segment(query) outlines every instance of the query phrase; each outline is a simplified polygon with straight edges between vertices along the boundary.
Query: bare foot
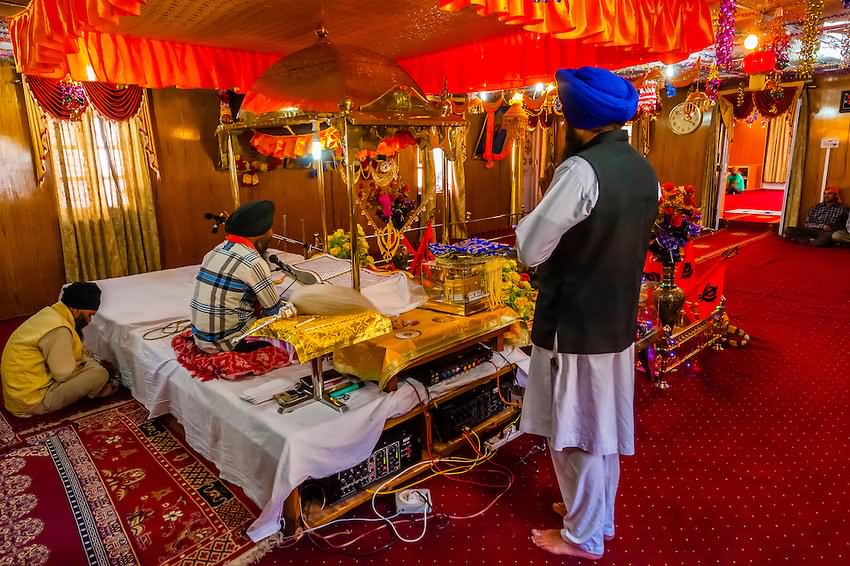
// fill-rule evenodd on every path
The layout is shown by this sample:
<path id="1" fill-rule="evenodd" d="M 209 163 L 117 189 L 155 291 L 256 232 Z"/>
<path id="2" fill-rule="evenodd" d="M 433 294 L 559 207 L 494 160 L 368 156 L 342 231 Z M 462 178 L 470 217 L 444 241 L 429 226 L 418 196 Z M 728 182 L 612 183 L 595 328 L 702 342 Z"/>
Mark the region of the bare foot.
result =
<path id="1" fill-rule="evenodd" d="M 108 397 L 114 394 L 118 391 L 118 385 L 112 381 L 108 381 L 101 390 L 97 393 L 96 398 L 103 398 Z"/>
<path id="2" fill-rule="evenodd" d="M 540 530 L 534 529 L 532 532 L 532 540 L 535 545 L 544 550 L 554 554 L 571 556 L 593 560 L 598 560 L 602 558 L 602 554 L 592 554 L 563 539 L 559 530 L 552 529 L 546 530 Z"/>
<path id="3" fill-rule="evenodd" d="M 566 515 L 567 511 L 564 503 L 560 502 L 554 502 L 552 505 L 552 510 L 558 515 L 563 518 Z M 608 542 L 612 541 L 615 537 L 614 533 L 604 535 L 604 541 Z"/>

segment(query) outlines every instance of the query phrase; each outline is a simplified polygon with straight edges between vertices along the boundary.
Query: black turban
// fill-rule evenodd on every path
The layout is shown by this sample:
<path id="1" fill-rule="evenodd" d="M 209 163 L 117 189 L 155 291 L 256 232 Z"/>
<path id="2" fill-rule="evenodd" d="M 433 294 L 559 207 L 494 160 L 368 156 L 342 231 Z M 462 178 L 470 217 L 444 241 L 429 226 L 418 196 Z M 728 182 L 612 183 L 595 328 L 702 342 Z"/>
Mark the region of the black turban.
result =
<path id="1" fill-rule="evenodd" d="M 263 200 L 244 204 L 234 211 L 228 218 L 225 224 L 225 228 L 228 233 L 236 236 L 247 237 L 255 237 L 260 236 L 267 232 L 272 226 L 275 210 L 275 206 L 273 202 L 268 200 Z"/>
<path id="2" fill-rule="evenodd" d="M 88 282 L 75 282 L 66 286 L 63 290 L 61 300 L 67 307 L 72 308 L 97 311 L 101 302 L 101 290 L 96 283 Z"/>

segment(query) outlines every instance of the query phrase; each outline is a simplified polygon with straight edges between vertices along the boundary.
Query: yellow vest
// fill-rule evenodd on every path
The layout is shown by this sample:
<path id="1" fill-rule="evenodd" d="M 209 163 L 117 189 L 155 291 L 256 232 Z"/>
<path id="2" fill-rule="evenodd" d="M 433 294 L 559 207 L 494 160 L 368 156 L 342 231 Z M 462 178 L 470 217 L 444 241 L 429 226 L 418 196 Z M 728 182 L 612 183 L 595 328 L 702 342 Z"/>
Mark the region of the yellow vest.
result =
<path id="1" fill-rule="evenodd" d="M 13 332 L 4 348 L 0 365 L 0 374 L 2 380 L 4 403 L 7 410 L 13 413 L 26 413 L 41 403 L 52 382 L 44 356 L 38 346 L 39 341 L 48 333 L 60 327 L 66 327 L 71 331 L 74 357 L 77 363 L 82 362 L 83 350 L 81 341 L 76 331 L 74 318 L 69 309 L 60 301 L 50 307 L 46 307 L 27 320 Z"/>

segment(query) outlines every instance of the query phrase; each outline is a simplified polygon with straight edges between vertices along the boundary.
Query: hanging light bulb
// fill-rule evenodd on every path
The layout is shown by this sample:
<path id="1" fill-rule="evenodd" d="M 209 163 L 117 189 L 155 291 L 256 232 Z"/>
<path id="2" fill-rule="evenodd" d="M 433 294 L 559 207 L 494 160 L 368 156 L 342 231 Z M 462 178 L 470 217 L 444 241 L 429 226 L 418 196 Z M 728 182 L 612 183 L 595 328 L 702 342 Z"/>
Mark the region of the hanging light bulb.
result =
<path id="1" fill-rule="evenodd" d="M 744 47 L 751 51 L 756 49 L 759 45 L 759 39 L 758 35 L 754 34 L 749 34 L 744 41 Z"/>
<path id="2" fill-rule="evenodd" d="M 510 101 L 512 105 L 513 104 L 521 103 L 523 100 L 523 94 L 520 92 L 515 92 L 512 96 Z"/>
<path id="3" fill-rule="evenodd" d="M 543 92 L 545 88 L 545 85 L 541 82 L 539 82 L 535 84 L 534 89 L 535 94 L 539 94 Z"/>
<path id="4" fill-rule="evenodd" d="M 665 69 L 665 76 L 669 79 L 673 79 L 676 75 L 676 67 L 673 65 L 668 65 Z"/>

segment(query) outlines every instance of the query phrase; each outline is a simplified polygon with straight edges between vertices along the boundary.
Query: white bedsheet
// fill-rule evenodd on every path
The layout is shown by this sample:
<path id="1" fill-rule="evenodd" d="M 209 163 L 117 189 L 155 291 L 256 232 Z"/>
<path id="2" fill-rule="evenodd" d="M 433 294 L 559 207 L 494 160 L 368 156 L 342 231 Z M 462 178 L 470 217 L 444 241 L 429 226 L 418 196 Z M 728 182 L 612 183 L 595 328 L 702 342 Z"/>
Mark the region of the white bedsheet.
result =
<path id="1" fill-rule="evenodd" d="M 152 418 L 171 412 L 183 426 L 188 444 L 218 467 L 221 477 L 238 485 L 261 507 L 262 513 L 247 531 L 252 540 L 258 541 L 278 531 L 284 502 L 293 489 L 309 478 L 321 478 L 355 465 L 368 457 L 378 440 L 387 419 L 406 413 L 418 404 L 418 396 L 411 385 L 402 384 L 396 392 L 382 394 L 373 383 L 351 394 L 348 413 L 340 414 L 320 404 L 308 405 L 288 414 L 279 414 L 275 402 L 253 405 L 238 398 L 245 390 L 273 380 L 279 381 L 281 392 L 311 372 L 308 365 L 283 368 L 262 376 L 235 382 L 220 380 L 202 382 L 194 379 L 176 360 L 168 339 L 144 340 L 144 333 L 168 322 L 187 318 L 196 266 L 147 274 L 100 281 L 103 295 L 101 308 L 85 331 L 85 344 L 95 355 L 117 363 L 134 396 L 150 411 Z M 430 389 L 433 396 L 493 372 L 491 366 L 486 364 Z M 505 353 L 512 362 L 524 360 L 525 354 L 518 350 Z M 493 363 L 503 366 L 505 362 L 497 355 Z"/>

